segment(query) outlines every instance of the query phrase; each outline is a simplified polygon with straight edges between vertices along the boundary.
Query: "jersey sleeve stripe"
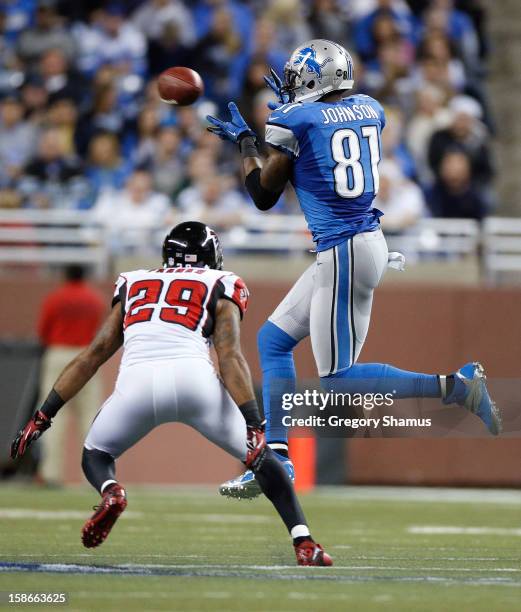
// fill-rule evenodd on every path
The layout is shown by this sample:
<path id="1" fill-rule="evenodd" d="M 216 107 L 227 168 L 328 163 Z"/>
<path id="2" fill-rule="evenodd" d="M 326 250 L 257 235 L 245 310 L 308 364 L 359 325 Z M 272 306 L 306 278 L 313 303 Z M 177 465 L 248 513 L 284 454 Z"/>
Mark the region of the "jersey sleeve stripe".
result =
<path id="1" fill-rule="evenodd" d="M 292 131 L 288 128 L 270 123 L 266 123 L 266 133 L 265 138 L 266 142 L 275 148 L 290 152 L 294 157 L 298 157 L 300 152 L 298 140 Z"/>
<path id="2" fill-rule="evenodd" d="M 127 288 L 127 278 L 121 274 L 118 278 L 115 284 L 115 289 L 112 300 L 111 305 L 112 309 L 119 301 L 121 304 L 122 310 L 124 314 L 126 300 Z"/>

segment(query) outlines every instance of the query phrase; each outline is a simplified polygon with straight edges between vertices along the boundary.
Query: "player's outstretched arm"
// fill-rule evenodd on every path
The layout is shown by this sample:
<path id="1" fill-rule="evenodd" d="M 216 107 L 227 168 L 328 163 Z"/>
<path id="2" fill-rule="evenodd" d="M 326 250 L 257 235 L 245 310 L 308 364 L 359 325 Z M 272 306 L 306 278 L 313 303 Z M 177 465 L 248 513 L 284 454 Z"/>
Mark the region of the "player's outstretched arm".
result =
<path id="1" fill-rule="evenodd" d="M 11 458 L 21 457 L 30 445 L 34 441 L 51 425 L 51 420 L 65 403 L 78 393 L 94 375 L 100 366 L 104 363 L 121 347 L 123 340 L 123 317 L 121 307 L 118 303 L 113 308 L 108 318 L 90 345 L 68 364 L 58 378 L 43 405 L 33 416 L 22 430 L 20 430 L 11 447 Z"/>
<path id="2" fill-rule="evenodd" d="M 240 315 L 239 308 L 229 300 L 222 299 L 217 302 L 216 313 L 216 321 L 213 336 L 213 342 L 217 354 L 221 376 L 226 388 L 244 416 L 247 427 L 247 450 L 246 465 L 253 470 L 262 462 L 266 446 L 264 428 L 254 393 L 250 370 L 240 346 Z"/>
<path id="3" fill-rule="evenodd" d="M 277 202 L 291 176 L 292 168 L 292 160 L 283 153 L 276 150 L 271 151 L 267 160 L 263 163 L 257 148 L 257 139 L 255 134 L 246 123 L 235 103 L 230 102 L 228 106 L 232 121 L 225 121 L 212 116 L 206 116 L 210 125 L 207 129 L 221 138 L 238 144 L 243 161 L 243 166 L 245 178 L 245 185 L 257 208 L 264 211 L 273 207 Z"/>

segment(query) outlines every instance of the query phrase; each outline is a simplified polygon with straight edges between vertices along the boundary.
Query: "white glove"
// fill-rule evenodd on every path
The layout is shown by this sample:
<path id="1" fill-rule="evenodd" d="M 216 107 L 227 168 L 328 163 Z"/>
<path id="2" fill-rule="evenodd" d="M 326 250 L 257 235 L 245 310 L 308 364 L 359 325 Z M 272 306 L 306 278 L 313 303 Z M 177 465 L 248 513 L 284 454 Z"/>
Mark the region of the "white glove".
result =
<path id="1" fill-rule="evenodd" d="M 405 257 L 402 253 L 398 252 L 388 252 L 388 262 L 387 267 L 390 268 L 395 269 L 399 271 L 405 271 Z"/>

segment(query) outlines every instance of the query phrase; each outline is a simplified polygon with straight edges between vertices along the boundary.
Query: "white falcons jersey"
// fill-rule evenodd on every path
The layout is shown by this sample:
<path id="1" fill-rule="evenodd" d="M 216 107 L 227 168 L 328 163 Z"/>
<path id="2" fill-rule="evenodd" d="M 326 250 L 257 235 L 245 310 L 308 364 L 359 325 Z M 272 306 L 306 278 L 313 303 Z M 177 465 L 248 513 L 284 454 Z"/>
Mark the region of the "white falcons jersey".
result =
<path id="1" fill-rule="evenodd" d="M 237 305 L 242 317 L 247 307 L 249 293 L 243 281 L 234 273 L 206 268 L 187 268 L 164 268 L 153 270 L 140 270 L 123 273 L 117 278 L 112 305 L 120 302 L 124 318 L 124 351 L 121 365 L 131 365 L 145 361 L 192 357 L 202 357 L 209 359 L 210 338 L 214 331 L 215 309 L 219 299 L 229 299 Z"/>

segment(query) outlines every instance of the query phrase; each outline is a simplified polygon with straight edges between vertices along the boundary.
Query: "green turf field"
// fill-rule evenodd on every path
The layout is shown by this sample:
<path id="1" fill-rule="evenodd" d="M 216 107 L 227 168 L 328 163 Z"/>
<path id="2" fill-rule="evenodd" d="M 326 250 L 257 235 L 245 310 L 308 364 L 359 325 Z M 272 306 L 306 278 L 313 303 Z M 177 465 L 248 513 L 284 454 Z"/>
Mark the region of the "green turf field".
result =
<path id="1" fill-rule="evenodd" d="M 288 536 L 266 499 L 240 502 L 219 497 L 213 489 L 128 488 L 129 507 L 105 544 L 93 552 L 82 548 L 79 531 L 97 496 L 87 488 L 73 488 L 59 491 L 0 486 L 0 591 L 68 592 L 70 602 L 62 606 L 31 606 L 69 610 L 196 610 L 251 611 L 321 610 L 474 611 L 521 610 L 521 492 L 371 488 L 324 489 L 302 498 L 315 536 L 334 557 L 334 568 L 296 568 Z"/>

